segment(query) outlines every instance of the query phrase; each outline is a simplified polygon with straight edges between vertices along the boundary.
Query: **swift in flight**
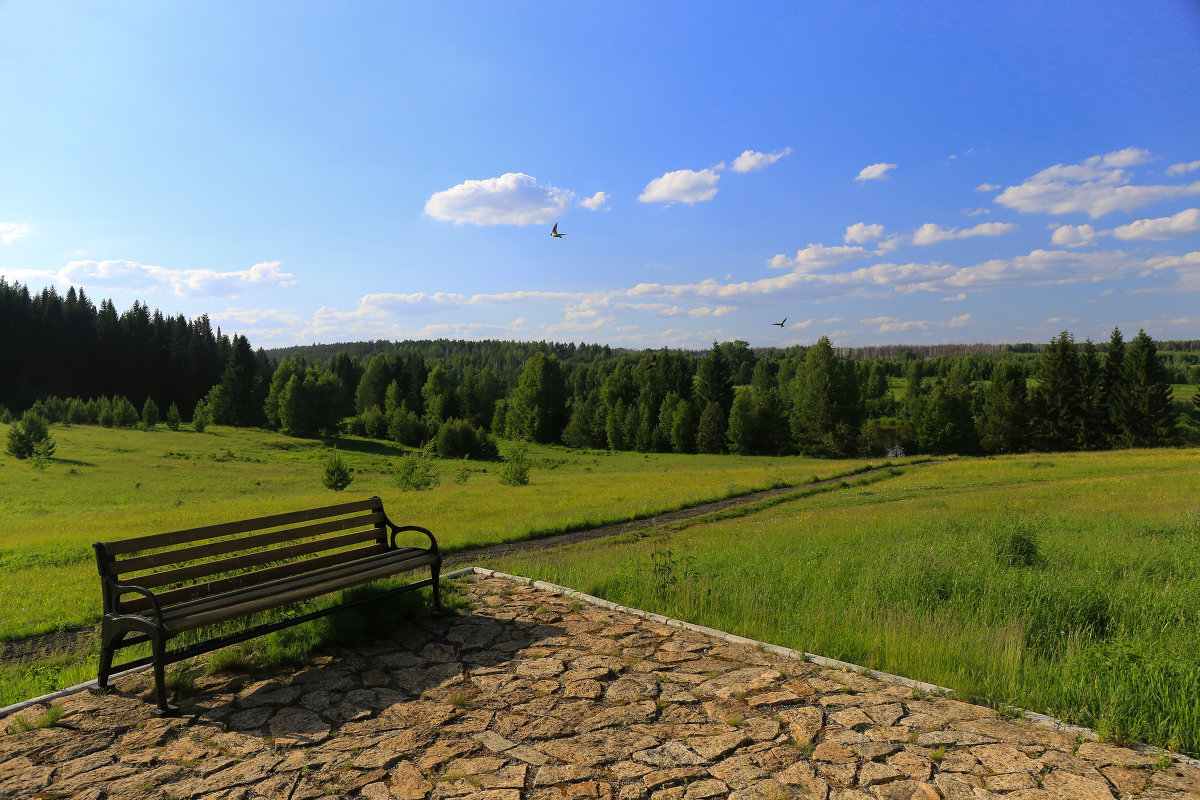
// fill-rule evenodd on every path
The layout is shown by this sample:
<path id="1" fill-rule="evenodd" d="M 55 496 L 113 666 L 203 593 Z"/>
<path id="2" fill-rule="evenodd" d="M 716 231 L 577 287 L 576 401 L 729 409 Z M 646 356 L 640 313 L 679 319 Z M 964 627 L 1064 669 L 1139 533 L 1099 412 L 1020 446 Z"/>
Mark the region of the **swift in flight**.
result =
<path id="1" fill-rule="evenodd" d="M 551 236 L 555 238 L 563 238 L 564 234 L 559 233 L 557 230 L 557 223 L 555 223 L 552 229 Z"/>
<path id="2" fill-rule="evenodd" d="M 773 323 L 771 323 L 771 325 L 778 326 L 782 328 L 783 328 L 787 318 L 785 317 L 781 322 Z"/>

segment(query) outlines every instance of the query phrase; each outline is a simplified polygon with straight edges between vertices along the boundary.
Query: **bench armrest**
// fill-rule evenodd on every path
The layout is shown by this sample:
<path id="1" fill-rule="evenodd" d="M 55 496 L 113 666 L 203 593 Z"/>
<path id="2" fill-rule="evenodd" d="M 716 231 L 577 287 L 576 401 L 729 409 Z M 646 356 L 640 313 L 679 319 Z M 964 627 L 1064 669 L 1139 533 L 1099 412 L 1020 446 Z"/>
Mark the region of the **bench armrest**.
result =
<path id="1" fill-rule="evenodd" d="M 424 527 L 413 525 L 396 526 L 389 521 L 388 525 L 391 530 L 389 541 L 389 545 L 392 549 L 396 549 L 396 538 L 399 533 L 409 531 L 416 531 L 424 534 L 430 539 L 430 551 L 434 553 L 439 552 L 436 540 L 431 532 Z"/>
<path id="2" fill-rule="evenodd" d="M 113 602 L 113 613 L 120 615 L 120 600 L 122 595 L 132 593 L 143 595 L 150 601 L 153 609 L 155 620 L 160 627 L 163 625 L 163 613 L 158 599 L 153 592 L 141 586 L 130 584 L 122 584 L 115 581 L 109 581 L 109 588 Z"/>

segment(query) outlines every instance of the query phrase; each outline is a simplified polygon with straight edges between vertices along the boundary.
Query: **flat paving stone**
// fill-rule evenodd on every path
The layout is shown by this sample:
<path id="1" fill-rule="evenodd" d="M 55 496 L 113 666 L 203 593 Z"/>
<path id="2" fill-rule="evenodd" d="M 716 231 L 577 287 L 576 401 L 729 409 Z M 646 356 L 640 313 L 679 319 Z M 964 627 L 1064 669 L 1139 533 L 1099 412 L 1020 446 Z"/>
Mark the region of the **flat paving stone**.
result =
<path id="1" fill-rule="evenodd" d="M 596 606 L 492 575 L 464 579 L 467 608 L 458 615 L 403 623 L 382 638 L 357 650 L 337 649 L 315 658 L 306 667 L 260 675 L 200 675 L 193 693 L 174 699 L 182 714 L 169 720 L 153 717 L 150 684 L 144 675 L 121 678 L 103 695 L 83 691 L 57 701 L 65 710 L 56 726 L 0 736 L 0 798 L 261 800 L 478 798 L 482 800 L 700 800 L 799 797 L 826 800 L 949 800 L 1074 798 L 1089 800 L 1197 798 L 1200 794 L 1200 768 L 1123 747 L 1077 740 L 1072 734 L 949 698 L 925 695 L 854 672 L 823 667 Z M 43 705 L 21 713 L 31 721 L 46 710 Z"/>

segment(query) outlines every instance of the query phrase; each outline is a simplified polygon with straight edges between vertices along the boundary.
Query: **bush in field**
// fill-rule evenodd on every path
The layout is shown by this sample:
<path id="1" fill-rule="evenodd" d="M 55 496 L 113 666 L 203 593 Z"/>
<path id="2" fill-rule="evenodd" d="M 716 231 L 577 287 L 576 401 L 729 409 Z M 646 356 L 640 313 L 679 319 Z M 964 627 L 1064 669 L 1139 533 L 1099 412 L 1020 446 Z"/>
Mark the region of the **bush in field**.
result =
<path id="1" fill-rule="evenodd" d="M 426 429 L 424 424 L 417 415 L 406 408 L 402 407 L 393 410 L 388 418 L 387 435 L 389 439 L 411 447 L 419 447 L 424 443 L 426 435 Z"/>
<path id="2" fill-rule="evenodd" d="M 211 411 L 203 399 L 197 402 L 194 410 L 192 424 L 194 429 L 198 432 L 203 432 L 211 422 Z"/>
<path id="3" fill-rule="evenodd" d="M 429 489 L 440 484 L 440 478 L 432 457 L 424 453 L 411 453 L 401 458 L 396 474 L 397 485 L 404 491 L 416 491 Z"/>
<path id="4" fill-rule="evenodd" d="M 171 431 L 177 431 L 182 423 L 182 419 L 176 403 L 172 403 L 169 408 L 166 415 L 165 423 Z"/>
<path id="5" fill-rule="evenodd" d="M 495 440 L 481 428 L 473 428 L 469 422 L 462 419 L 453 418 L 442 422 L 433 441 L 434 447 L 439 456 L 443 458 L 460 458 L 467 457 L 479 459 L 495 458 L 498 452 Z"/>
<path id="6" fill-rule="evenodd" d="M 112 402 L 113 421 L 116 427 L 125 428 L 131 428 L 136 426 L 140 420 L 140 416 L 137 410 L 131 402 L 126 397 L 115 397 Z"/>
<path id="7" fill-rule="evenodd" d="M 160 412 L 158 406 L 152 398 L 147 397 L 141 413 L 141 420 L 146 429 L 153 429 L 158 423 L 160 419 Z"/>
<path id="8" fill-rule="evenodd" d="M 341 491 L 348 487 L 354 478 L 351 470 L 341 457 L 340 453 L 335 448 L 325 461 L 322 482 L 328 488 L 334 491 Z"/>
<path id="9" fill-rule="evenodd" d="M 21 460 L 27 459 L 39 452 L 46 461 L 53 455 L 56 445 L 50 436 L 48 428 L 43 418 L 30 409 L 24 413 L 19 421 L 12 424 L 7 435 L 7 452 Z"/>
<path id="10" fill-rule="evenodd" d="M 0 404 L 0 424 L 10 424 L 13 420 L 11 412 L 2 404 Z"/>
<path id="11" fill-rule="evenodd" d="M 95 424 L 97 420 L 90 414 L 89 405 L 78 398 L 73 398 L 69 401 L 66 415 L 66 419 L 72 424 Z"/>
<path id="12" fill-rule="evenodd" d="M 500 484 L 513 486 L 529 484 L 530 462 L 528 456 L 528 443 L 520 441 L 510 446 L 503 457 L 504 463 L 500 471 Z"/>

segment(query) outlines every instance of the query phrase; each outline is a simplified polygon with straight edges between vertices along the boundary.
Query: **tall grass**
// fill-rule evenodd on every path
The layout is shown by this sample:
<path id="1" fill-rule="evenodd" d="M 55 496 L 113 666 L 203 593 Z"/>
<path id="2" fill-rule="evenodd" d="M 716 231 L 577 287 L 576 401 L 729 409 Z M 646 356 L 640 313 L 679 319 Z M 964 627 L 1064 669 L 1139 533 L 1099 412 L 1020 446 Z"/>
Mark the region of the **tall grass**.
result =
<path id="1" fill-rule="evenodd" d="M 1200 451 L 1136 451 L 1116 453 L 1010 457 L 930 466 L 882 483 L 807 498 L 734 520 L 704 523 L 619 545 L 596 543 L 502 560 L 497 567 L 574 587 L 612 600 L 760 639 L 951 687 L 965 698 L 1024 707 L 1097 728 L 1111 740 L 1144 740 L 1200 756 L 1200 502 Z"/>

